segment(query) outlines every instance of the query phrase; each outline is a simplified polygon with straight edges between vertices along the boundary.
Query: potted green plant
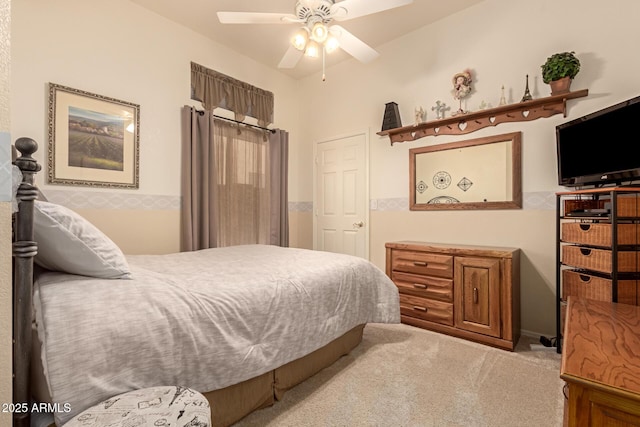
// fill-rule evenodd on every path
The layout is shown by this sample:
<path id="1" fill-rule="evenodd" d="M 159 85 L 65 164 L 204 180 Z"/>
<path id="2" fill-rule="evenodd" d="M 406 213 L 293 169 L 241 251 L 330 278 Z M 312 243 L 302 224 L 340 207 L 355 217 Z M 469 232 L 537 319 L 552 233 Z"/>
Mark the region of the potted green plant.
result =
<path id="1" fill-rule="evenodd" d="M 576 76 L 580 69 L 580 62 L 573 51 L 569 52 L 563 52 L 554 54 L 547 58 L 546 62 L 541 66 L 543 82 L 551 85 L 551 94 L 554 95 L 568 92 L 572 79 Z"/>

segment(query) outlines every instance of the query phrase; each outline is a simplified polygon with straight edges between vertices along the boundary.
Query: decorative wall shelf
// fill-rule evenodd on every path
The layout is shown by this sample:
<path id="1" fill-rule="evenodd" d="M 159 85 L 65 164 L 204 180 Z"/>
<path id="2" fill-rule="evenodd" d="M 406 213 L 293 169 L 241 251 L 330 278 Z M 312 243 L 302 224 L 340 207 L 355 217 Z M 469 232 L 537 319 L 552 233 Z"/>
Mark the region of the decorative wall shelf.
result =
<path id="1" fill-rule="evenodd" d="M 547 118 L 557 114 L 563 114 L 566 118 L 566 100 L 588 96 L 588 88 L 558 95 L 551 96 L 468 113 L 463 115 L 425 122 L 420 124 L 385 130 L 377 133 L 381 136 L 389 136 L 392 145 L 397 142 L 413 141 L 427 136 L 467 134 L 486 127 L 495 126 L 501 123 L 512 122 L 531 121 L 543 117 Z"/>

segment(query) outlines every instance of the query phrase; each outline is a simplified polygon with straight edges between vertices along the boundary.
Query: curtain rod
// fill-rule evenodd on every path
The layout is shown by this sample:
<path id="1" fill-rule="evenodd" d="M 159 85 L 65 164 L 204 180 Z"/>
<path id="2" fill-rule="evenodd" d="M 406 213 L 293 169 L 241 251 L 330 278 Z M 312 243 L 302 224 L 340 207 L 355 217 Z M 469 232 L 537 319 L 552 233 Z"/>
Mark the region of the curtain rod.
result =
<path id="1" fill-rule="evenodd" d="M 264 127 L 247 123 L 226 117 L 213 114 L 213 117 L 232 122 L 259 129 L 263 130 L 268 131 L 271 133 L 275 133 L 276 131 L 275 129 L 271 129 Z M 199 110 L 194 107 L 195 111 L 202 116 L 205 112 L 205 110 Z"/>

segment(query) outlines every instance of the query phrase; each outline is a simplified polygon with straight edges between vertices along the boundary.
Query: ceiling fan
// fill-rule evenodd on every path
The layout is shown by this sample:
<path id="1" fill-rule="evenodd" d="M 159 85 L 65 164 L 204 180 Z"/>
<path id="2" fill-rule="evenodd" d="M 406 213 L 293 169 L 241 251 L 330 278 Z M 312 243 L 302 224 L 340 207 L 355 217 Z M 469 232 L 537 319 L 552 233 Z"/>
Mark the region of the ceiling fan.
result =
<path id="1" fill-rule="evenodd" d="M 375 50 L 341 26 L 336 24 L 328 25 L 334 21 L 341 22 L 410 4 L 414 0 L 297 0 L 295 7 L 295 14 L 279 13 L 245 12 L 233 12 L 221 11 L 217 12 L 219 21 L 224 24 L 302 24 L 301 28 L 296 32 L 291 40 L 291 44 L 278 65 L 279 68 L 294 68 L 303 55 L 316 58 L 322 54 L 324 72 L 324 55 L 340 48 L 361 62 L 368 63 L 380 55 Z"/>

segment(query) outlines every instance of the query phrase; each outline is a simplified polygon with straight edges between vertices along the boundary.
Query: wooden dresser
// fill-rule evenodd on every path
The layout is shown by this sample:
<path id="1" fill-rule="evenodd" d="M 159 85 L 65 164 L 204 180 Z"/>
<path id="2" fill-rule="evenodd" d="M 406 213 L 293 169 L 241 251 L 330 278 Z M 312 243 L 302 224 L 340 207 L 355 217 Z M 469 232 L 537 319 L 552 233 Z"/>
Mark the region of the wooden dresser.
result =
<path id="1" fill-rule="evenodd" d="M 400 289 L 401 319 L 403 323 L 452 335 L 508 350 L 513 350 L 520 335 L 519 248 L 514 248 L 453 245 L 407 241 L 386 243 L 386 273 Z"/>
<path id="2" fill-rule="evenodd" d="M 565 409 L 565 425 L 573 427 L 584 426 L 640 426 L 640 306 L 592 300 L 569 296 L 568 300 L 561 369 L 561 377 L 568 385 L 568 398 Z"/>

